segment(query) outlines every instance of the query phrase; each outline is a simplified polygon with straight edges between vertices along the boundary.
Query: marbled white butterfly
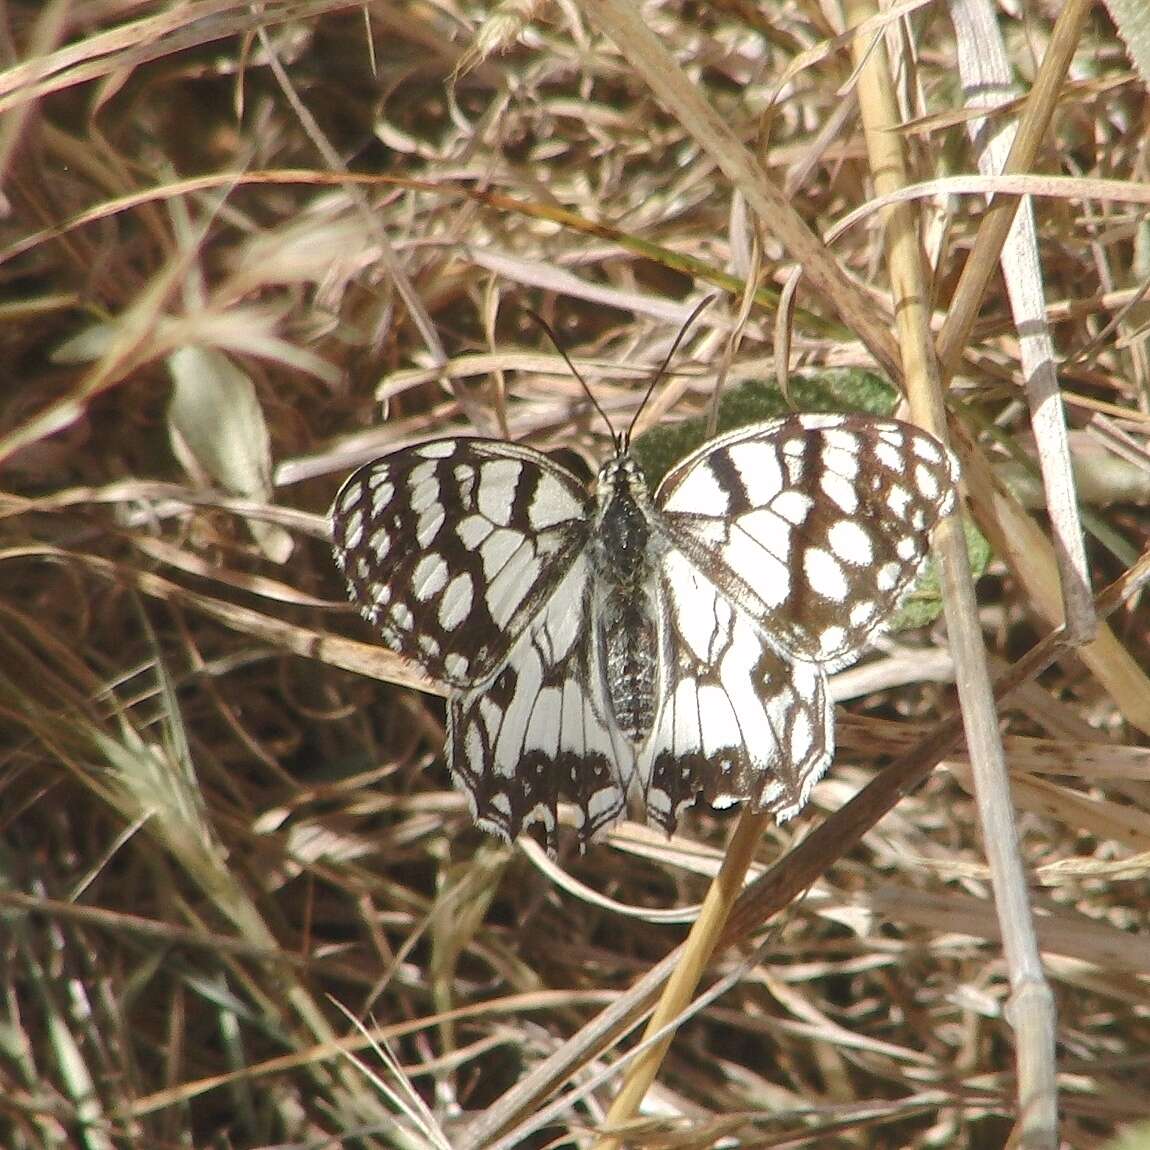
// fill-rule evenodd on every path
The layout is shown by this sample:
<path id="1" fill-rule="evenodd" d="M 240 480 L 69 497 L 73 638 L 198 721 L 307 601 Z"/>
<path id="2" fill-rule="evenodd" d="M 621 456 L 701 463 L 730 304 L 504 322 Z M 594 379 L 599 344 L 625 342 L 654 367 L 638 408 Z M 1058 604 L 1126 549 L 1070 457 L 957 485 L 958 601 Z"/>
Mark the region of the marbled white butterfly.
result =
<path id="1" fill-rule="evenodd" d="M 825 675 L 847 664 L 889 619 L 921 571 L 932 526 L 955 506 L 956 464 L 938 441 L 905 422 L 859 415 L 797 414 L 738 429 L 713 439 L 670 470 L 652 496 L 622 434 L 591 493 L 575 475 L 535 449 L 485 438 L 446 438 L 393 452 L 356 471 L 339 490 L 332 512 L 335 555 L 353 599 L 391 648 L 449 687 L 447 762 L 481 827 L 510 839 L 537 821 L 555 850 L 559 799 L 572 801 L 582 842 L 623 815 L 631 799 L 643 801 L 648 819 L 672 833 L 682 808 L 701 796 L 718 808 L 745 800 L 783 820 L 798 812 L 833 755 L 833 713 Z"/>

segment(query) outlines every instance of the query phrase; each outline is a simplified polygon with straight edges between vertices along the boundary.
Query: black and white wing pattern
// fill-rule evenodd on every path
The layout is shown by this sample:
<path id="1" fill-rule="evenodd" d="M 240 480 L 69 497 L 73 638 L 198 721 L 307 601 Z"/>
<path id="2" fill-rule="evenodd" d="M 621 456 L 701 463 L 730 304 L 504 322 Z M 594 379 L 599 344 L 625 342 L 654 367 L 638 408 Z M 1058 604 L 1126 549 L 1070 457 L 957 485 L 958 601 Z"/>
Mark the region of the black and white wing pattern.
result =
<path id="1" fill-rule="evenodd" d="M 668 472 L 653 499 L 671 546 L 659 572 L 669 624 L 667 689 L 645 776 L 648 817 L 672 830 L 679 810 L 700 793 L 715 807 L 746 800 L 783 820 L 797 813 L 833 756 L 833 714 L 825 675 L 852 662 L 891 618 L 922 572 L 934 523 L 955 508 L 957 467 L 950 453 L 930 435 L 899 421 L 856 415 L 802 414 L 747 427 L 713 439 Z"/>
<path id="2" fill-rule="evenodd" d="M 537 451 L 499 441 L 448 438 L 395 452 L 359 470 L 343 485 L 332 510 L 334 550 L 353 599 L 391 647 L 449 687 L 447 760 L 480 826 L 511 839 L 537 821 L 554 850 L 559 799 L 572 801 L 583 842 L 641 800 L 650 819 L 672 832 L 682 808 L 701 796 L 717 807 L 745 800 L 784 819 L 799 810 L 833 755 L 833 717 L 825 674 L 857 658 L 865 642 L 886 624 L 922 568 L 931 527 L 955 506 L 956 466 L 938 441 L 905 423 L 863 416 L 796 415 L 747 427 L 713 440 L 671 470 L 652 497 L 622 440 L 600 472 L 593 496 L 576 477 Z"/>
<path id="3" fill-rule="evenodd" d="M 337 494 L 332 513 L 335 559 L 347 578 L 349 595 L 391 648 L 449 686 L 447 761 L 454 780 L 467 794 L 478 825 L 509 839 L 533 822 L 542 821 L 549 844 L 556 842 L 556 806 L 561 797 L 572 800 L 585 819 L 581 832 L 586 838 L 621 815 L 633 769 L 634 753 L 617 737 L 588 639 L 590 583 L 586 551 L 594 505 L 584 483 L 541 453 L 506 442 L 463 438 L 433 441 L 383 457 L 353 473 Z"/>

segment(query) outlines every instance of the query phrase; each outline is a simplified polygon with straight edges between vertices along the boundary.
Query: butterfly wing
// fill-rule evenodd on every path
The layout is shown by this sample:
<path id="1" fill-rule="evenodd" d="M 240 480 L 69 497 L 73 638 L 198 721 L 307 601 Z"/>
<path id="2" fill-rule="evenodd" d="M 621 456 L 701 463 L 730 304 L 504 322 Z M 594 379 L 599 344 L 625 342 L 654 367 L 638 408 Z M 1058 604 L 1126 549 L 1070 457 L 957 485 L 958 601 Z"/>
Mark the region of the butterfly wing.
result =
<path id="1" fill-rule="evenodd" d="M 918 578 L 927 555 L 930 529 L 955 505 L 956 464 L 937 440 L 909 424 L 866 416 L 801 414 L 747 427 L 714 439 L 670 471 L 655 495 L 671 540 L 735 603 L 745 611 L 782 651 L 836 670 L 856 658 L 866 641 L 885 625 Z"/>
<path id="2" fill-rule="evenodd" d="M 660 571 L 660 596 L 667 620 L 666 691 L 655 730 L 640 770 L 649 818 L 673 834 L 680 810 L 701 794 L 714 807 L 725 807 L 747 799 L 756 810 L 770 810 L 781 822 L 799 811 L 833 756 L 833 714 L 825 675 L 819 663 L 797 660 L 779 652 L 752 619 L 679 551 L 666 555 Z"/>
<path id="3" fill-rule="evenodd" d="M 587 493 L 576 478 L 537 451 L 500 441 L 461 438 L 432 441 L 382 457 L 354 473 L 337 494 L 331 514 L 335 559 L 347 578 L 349 595 L 393 650 L 423 667 L 429 676 L 457 688 L 474 687 L 490 679 L 501 668 L 510 650 L 554 591 L 587 537 Z"/>
<path id="4" fill-rule="evenodd" d="M 476 823 L 483 828 L 512 840 L 533 823 L 542 823 L 547 847 L 554 854 L 557 844 L 557 802 L 566 797 L 576 806 L 579 838 L 584 842 L 623 815 L 634 764 L 634 751 L 618 731 L 605 696 L 599 652 L 591 628 L 591 577 L 586 554 L 578 554 L 559 587 L 531 622 L 491 684 L 451 699 L 447 757 L 454 779 L 467 793 Z"/>
<path id="5" fill-rule="evenodd" d="M 586 839 L 623 812 L 634 756 L 609 715 L 599 654 L 590 629 L 590 565 L 584 552 L 589 535 L 588 496 L 581 482 L 539 452 L 500 441 L 450 438 L 400 450 L 353 473 L 336 498 L 332 515 L 335 555 L 347 578 L 350 595 L 390 647 L 453 688 L 449 701 L 447 759 L 454 781 L 466 791 L 477 824 L 510 839 L 535 822 L 542 823 L 550 849 L 556 845 L 557 801 L 569 797 L 581 813 L 580 837 Z"/>
<path id="6" fill-rule="evenodd" d="M 661 599 L 665 606 L 667 690 L 655 732 L 640 767 L 651 817 L 672 831 L 680 809 L 700 792 L 712 805 L 725 806 L 743 799 L 784 819 L 798 812 L 833 756 L 833 714 L 825 672 L 849 663 L 892 615 L 921 572 L 931 527 L 955 505 L 954 460 L 935 439 L 900 421 L 807 413 L 752 426 L 712 440 L 670 472 L 654 496 L 668 546 L 660 570 Z"/>

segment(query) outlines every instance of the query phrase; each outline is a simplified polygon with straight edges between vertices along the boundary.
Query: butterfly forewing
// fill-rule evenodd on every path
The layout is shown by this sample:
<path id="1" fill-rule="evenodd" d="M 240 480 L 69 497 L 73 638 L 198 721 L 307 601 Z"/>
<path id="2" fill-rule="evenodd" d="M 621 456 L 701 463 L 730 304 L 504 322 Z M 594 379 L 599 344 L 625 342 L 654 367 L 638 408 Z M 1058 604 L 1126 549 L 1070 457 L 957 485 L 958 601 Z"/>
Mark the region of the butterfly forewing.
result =
<path id="1" fill-rule="evenodd" d="M 396 452 L 355 471 L 338 493 L 332 511 L 334 554 L 347 579 L 350 596 L 392 649 L 422 666 L 430 677 L 461 688 L 486 682 L 501 669 L 513 644 L 540 610 L 586 540 L 588 495 L 577 479 L 539 453 L 510 444 L 474 439 L 445 439 Z"/>
<path id="2" fill-rule="evenodd" d="M 954 506 L 955 471 L 952 457 L 930 436 L 905 423 L 862 416 L 802 414 L 740 429 L 710 442 L 671 471 L 655 496 L 674 543 L 757 623 L 768 642 L 797 658 L 815 661 L 831 671 L 852 660 L 869 638 L 888 621 L 921 572 L 931 527 Z"/>

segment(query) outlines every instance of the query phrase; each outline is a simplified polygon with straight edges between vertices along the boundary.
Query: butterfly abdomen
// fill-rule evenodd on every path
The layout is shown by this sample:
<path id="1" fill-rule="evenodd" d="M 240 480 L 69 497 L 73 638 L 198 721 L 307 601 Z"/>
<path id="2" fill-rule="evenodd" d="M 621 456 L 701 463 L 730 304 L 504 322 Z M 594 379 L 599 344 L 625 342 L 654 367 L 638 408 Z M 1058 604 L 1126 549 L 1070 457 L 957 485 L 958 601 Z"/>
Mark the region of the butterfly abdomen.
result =
<path id="1" fill-rule="evenodd" d="M 647 739 L 655 722 L 658 694 L 659 634 L 653 600 L 655 555 L 647 491 L 640 472 L 629 458 L 623 455 L 609 462 L 600 473 L 598 487 L 598 530 L 592 534 L 591 557 L 596 587 L 596 639 L 608 699 L 617 727 L 636 746 Z"/>
<path id="2" fill-rule="evenodd" d="M 601 662 L 605 675 L 609 702 L 618 728 L 636 745 L 645 741 L 653 727 L 657 706 L 658 633 L 655 622 L 644 596 L 616 592 L 605 596 L 598 624 Z"/>

